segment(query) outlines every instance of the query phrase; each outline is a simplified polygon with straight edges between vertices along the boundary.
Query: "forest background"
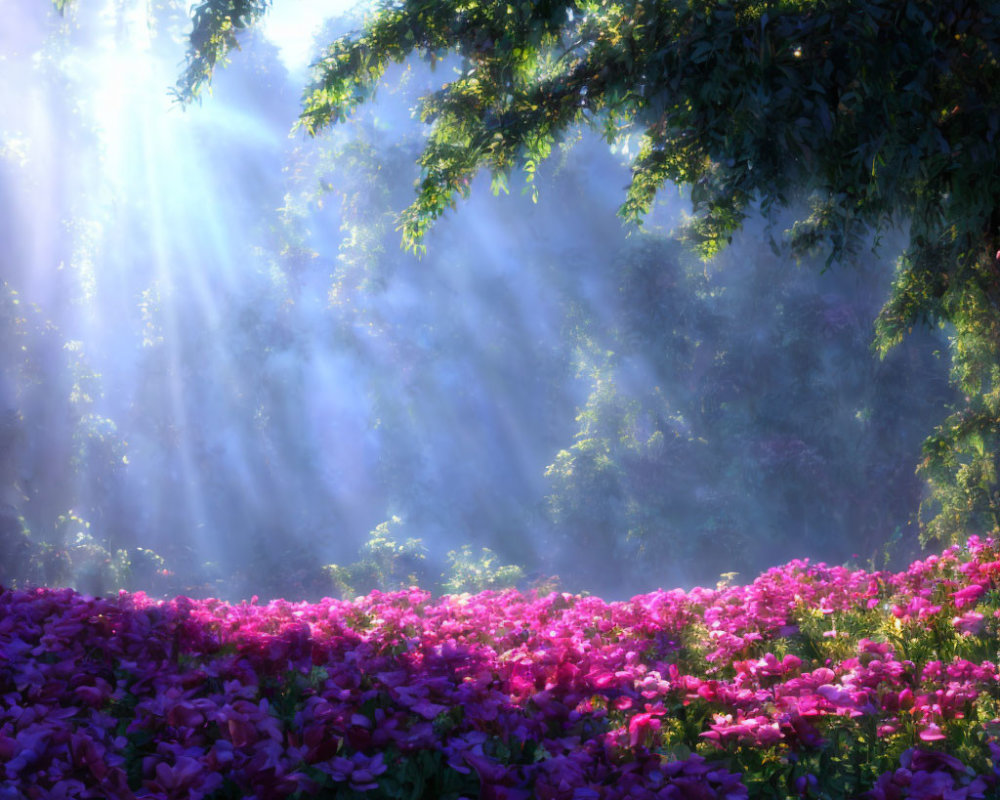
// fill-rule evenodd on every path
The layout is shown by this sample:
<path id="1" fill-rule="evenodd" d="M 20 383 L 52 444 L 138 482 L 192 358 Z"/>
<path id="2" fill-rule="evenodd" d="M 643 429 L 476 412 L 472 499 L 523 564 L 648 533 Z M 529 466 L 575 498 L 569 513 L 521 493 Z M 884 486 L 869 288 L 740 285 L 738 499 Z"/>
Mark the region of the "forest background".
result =
<path id="1" fill-rule="evenodd" d="M 457 60 L 392 67 L 379 99 L 321 137 L 288 136 L 303 79 L 259 30 L 246 31 L 204 102 L 181 111 L 168 95 L 191 27 L 183 3 L 111 4 L 98 15 L 81 6 L 62 17 L 43 4 L 14 4 L 16 23 L 0 34 L 4 105 L 37 111 L 12 117 L 0 132 L 0 349 L 0 583 L 71 584 L 95 594 L 122 588 L 218 596 L 314 598 L 410 584 L 473 590 L 519 581 L 623 598 L 659 586 L 693 586 L 735 571 L 744 577 L 793 558 L 902 565 L 920 549 L 920 530 L 947 539 L 955 530 L 927 524 L 968 502 L 934 467 L 925 440 L 970 397 L 948 377 L 956 330 L 944 319 L 916 329 L 883 356 L 874 350 L 875 320 L 890 294 L 907 223 L 831 262 L 826 251 L 790 253 L 774 240 L 798 215 L 750 215 L 727 248 L 705 260 L 692 251 L 691 193 L 664 189 L 640 231 L 615 217 L 638 143 L 624 136 L 613 148 L 582 126 L 530 173 L 531 182 L 493 194 L 488 175 L 474 179 L 460 209 L 428 230 L 422 258 L 400 248 L 396 214 L 411 202 L 427 127 L 409 111 L 461 65 Z M 315 39 L 324 44 L 359 22 L 349 17 L 329 21 Z M 990 515 L 965 513 L 963 532 L 991 528 Z M 996 482 L 986 470 L 974 480 L 988 497 Z M 980 461 L 994 459 L 992 442 L 979 436 Z M 975 461 L 974 455 L 953 460 L 951 474 Z"/>

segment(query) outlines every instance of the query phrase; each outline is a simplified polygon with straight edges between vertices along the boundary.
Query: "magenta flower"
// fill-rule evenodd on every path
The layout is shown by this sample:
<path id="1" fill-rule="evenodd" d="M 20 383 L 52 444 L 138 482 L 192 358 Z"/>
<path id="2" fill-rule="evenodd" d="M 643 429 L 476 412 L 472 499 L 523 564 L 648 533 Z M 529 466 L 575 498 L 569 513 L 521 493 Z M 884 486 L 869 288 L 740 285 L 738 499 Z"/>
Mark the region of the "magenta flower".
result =
<path id="1" fill-rule="evenodd" d="M 695 756 L 681 761 L 658 751 L 664 729 L 676 735 L 670 709 L 681 707 L 688 722 L 705 719 L 704 729 L 684 732 L 722 745 L 727 763 L 738 764 L 753 747 L 793 764 L 824 744 L 827 731 L 858 718 L 884 738 L 916 729 L 922 743 L 945 741 L 943 727 L 973 743 L 1000 732 L 1000 722 L 983 720 L 981 697 L 996 690 L 998 668 L 989 661 L 900 662 L 888 643 L 860 638 L 850 658 L 820 662 L 787 654 L 779 637 L 802 635 L 794 621 L 804 608 L 832 614 L 881 613 L 886 598 L 895 598 L 897 616 L 912 624 L 942 621 L 933 599 L 948 595 L 955 605 L 952 646 L 974 652 L 961 635 L 986 630 L 979 589 L 1000 579 L 995 543 L 978 542 L 971 560 L 954 548 L 898 574 L 866 572 L 797 561 L 769 571 L 747 586 L 654 592 L 622 603 L 558 593 L 544 597 L 507 592 L 434 600 L 419 590 L 372 595 L 348 602 L 242 604 L 183 598 L 164 604 L 126 593 L 113 600 L 87 599 L 67 590 L 0 591 L 0 800 L 94 795 L 134 800 L 125 775 L 139 782 L 141 798 L 203 797 L 220 777 L 245 797 L 276 799 L 321 793 L 317 773 L 341 791 L 373 792 L 398 765 L 385 763 L 386 751 L 400 754 L 400 765 L 421 752 L 433 752 L 442 768 L 479 783 L 478 796 L 519 800 L 617 800 L 627 798 L 745 798 L 748 792 L 738 776 Z M 912 750 L 871 788 L 868 797 L 974 799 L 995 786 L 999 746 L 987 739 L 975 768 L 991 774 L 976 776 L 952 755 Z M 806 797 L 824 790 L 797 767 L 790 791 Z"/>
<path id="2" fill-rule="evenodd" d="M 662 726 L 658 717 L 665 712 L 661 712 L 635 714 L 630 718 L 628 727 L 629 733 L 629 745 L 634 748 L 642 744 L 648 746 L 652 744 L 656 733 Z"/>
<path id="3" fill-rule="evenodd" d="M 967 605 L 973 605 L 986 591 L 986 587 L 977 583 L 973 583 L 955 592 L 951 593 L 956 608 L 960 609 Z"/>

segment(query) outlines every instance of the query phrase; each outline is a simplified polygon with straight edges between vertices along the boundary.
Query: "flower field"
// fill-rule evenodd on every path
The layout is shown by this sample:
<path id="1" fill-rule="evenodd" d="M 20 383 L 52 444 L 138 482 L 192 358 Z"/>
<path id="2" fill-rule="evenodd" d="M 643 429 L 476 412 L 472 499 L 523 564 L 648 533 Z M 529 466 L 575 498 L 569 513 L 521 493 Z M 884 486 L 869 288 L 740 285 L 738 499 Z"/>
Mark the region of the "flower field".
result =
<path id="1" fill-rule="evenodd" d="M 617 603 L 559 593 L 539 596 L 507 592 L 432 598 L 420 590 L 372 594 L 357 600 L 233 605 L 214 600 L 153 601 L 140 593 L 99 600 L 64 589 L 0 590 L 0 798 L 407 798 L 511 800 L 826 798 L 997 798 L 1000 772 L 1000 691 L 997 644 L 1000 609 L 1000 550 L 994 540 L 974 540 L 913 564 L 904 573 L 870 572 L 798 561 L 768 571 L 749 585 L 654 592 Z"/>

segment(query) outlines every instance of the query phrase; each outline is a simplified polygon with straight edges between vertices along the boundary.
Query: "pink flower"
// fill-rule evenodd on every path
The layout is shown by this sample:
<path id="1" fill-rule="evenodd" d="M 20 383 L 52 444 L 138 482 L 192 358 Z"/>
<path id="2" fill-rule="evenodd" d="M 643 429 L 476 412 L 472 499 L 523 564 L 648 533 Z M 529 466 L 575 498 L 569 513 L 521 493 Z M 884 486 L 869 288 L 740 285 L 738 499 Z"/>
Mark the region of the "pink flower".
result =
<path id="1" fill-rule="evenodd" d="M 956 608 L 959 609 L 967 605 L 973 604 L 985 593 L 986 588 L 980 584 L 974 583 L 951 594 Z"/>
<path id="2" fill-rule="evenodd" d="M 937 724 L 931 723 L 920 731 L 919 738 L 923 741 L 928 742 L 944 740 L 946 737 Z"/>
<path id="3" fill-rule="evenodd" d="M 631 717 L 628 724 L 629 736 L 629 746 L 636 747 L 641 744 L 650 745 L 656 733 L 661 728 L 661 721 L 657 718 L 666 712 L 662 709 L 649 712 L 636 714 Z"/>
<path id="4" fill-rule="evenodd" d="M 815 692 L 832 704 L 839 707 L 844 707 L 853 706 L 853 702 L 850 693 L 843 688 L 828 684 L 819 686 Z"/>
<path id="5" fill-rule="evenodd" d="M 979 635 L 985 630 L 984 615 L 978 612 L 972 611 L 953 618 L 952 623 L 964 636 Z"/>

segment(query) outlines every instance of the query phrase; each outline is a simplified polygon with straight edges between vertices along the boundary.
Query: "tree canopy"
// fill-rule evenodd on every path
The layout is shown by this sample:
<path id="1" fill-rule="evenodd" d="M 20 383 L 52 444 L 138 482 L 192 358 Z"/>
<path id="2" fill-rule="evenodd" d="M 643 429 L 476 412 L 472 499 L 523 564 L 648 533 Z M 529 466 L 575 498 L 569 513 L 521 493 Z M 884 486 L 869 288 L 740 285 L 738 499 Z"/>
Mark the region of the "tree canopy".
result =
<path id="1" fill-rule="evenodd" d="M 1000 123 L 997 93 L 1000 4 L 961 2 L 649 2 L 446 2 L 413 0 L 380 4 L 364 31 L 335 40 L 316 64 L 299 123 L 312 135 L 341 120 L 372 96 L 388 64 L 415 54 L 435 61 L 453 53 L 462 59 L 455 78 L 424 100 L 420 116 L 431 125 L 419 195 L 404 219 L 404 233 L 411 243 L 467 189 L 475 172 L 486 167 L 501 181 L 515 168 L 530 170 L 574 124 L 598 125 L 611 141 L 641 130 L 643 134 L 622 214 L 638 222 L 666 181 L 689 185 L 706 246 L 715 247 L 736 229 L 751 204 L 771 205 L 810 192 L 817 208 L 808 230 L 844 247 L 855 222 L 882 224 L 902 213 L 911 217 L 925 239 L 949 224 L 978 243 L 992 223 L 1000 179 L 982 166 L 997 159 L 995 139 Z M 195 97 L 243 28 L 267 9 L 264 0 L 208 0 L 196 9 L 187 69 L 177 88 L 182 97 Z"/>
<path id="2" fill-rule="evenodd" d="M 909 225 L 910 244 L 898 263 L 894 289 L 879 318 L 876 341 L 883 353 L 918 323 L 953 324 L 953 379 L 968 399 L 927 442 L 922 470 L 934 489 L 928 534 L 948 540 L 968 529 L 1000 525 L 1000 198 L 1000 3 L 928 0 L 659 0 L 499 2 L 488 0 L 387 0 L 378 4 L 362 30 L 333 41 L 313 67 L 313 80 L 305 92 L 299 126 L 314 136 L 372 97 L 388 65 L 415 56 L 428 60 L 457 59 L 454 77 L 423 100 L 418 113 L 429 128 L 415 200 L 400 217 L 405 245 L 418 248 L 428 226 L 468 193 L 472 177 L 485 168 L 499 190 L 518 169 L 530 177 L 559 141 L 581 125 L 595 126 L 611 141 L 639 135 L 630 184 L 619 213 L 640 223 L 661 187 L 671 182 L 689 187 L 695 214 L 693 237 L 702 253 L 712 254 L 729 240 L 749 213 L 791 206 L 811 209 L 790 231 L 790 244 L 800 249 L 828 246 L 831 260 L 855 250 L 864 231 L 901 223 Z M 183 99 L 196 97 L 243 30 L 266 12 L 269 0 L 206 0 L 196 7 L 186 69 L 176 89 Z"/>

